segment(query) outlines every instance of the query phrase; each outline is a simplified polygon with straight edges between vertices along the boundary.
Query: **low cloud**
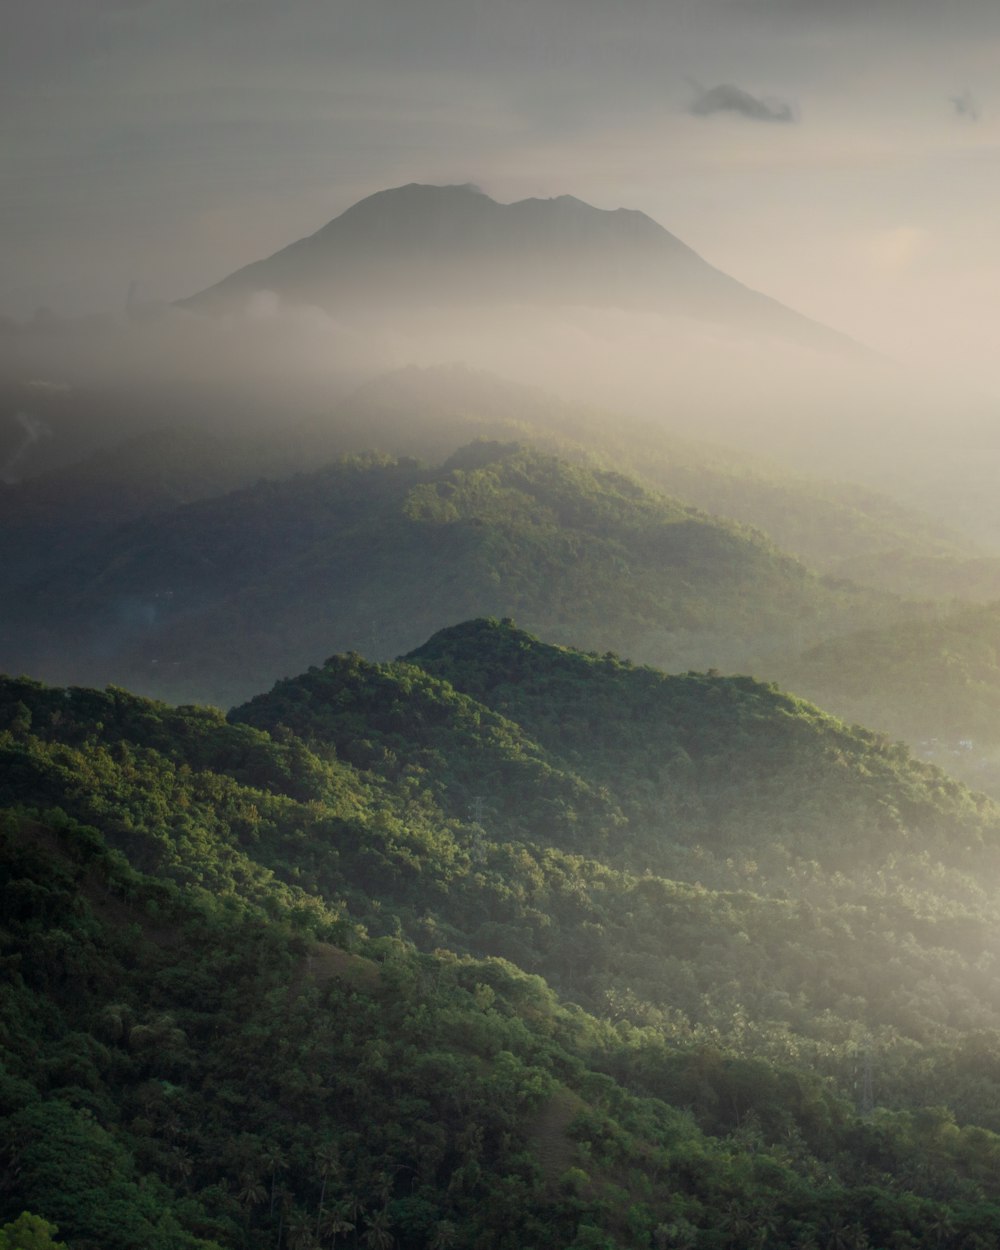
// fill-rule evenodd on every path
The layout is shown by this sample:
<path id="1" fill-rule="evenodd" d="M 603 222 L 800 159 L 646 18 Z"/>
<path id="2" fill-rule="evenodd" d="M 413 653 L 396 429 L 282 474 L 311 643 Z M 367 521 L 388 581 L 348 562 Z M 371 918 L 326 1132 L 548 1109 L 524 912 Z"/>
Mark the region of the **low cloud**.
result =
<path id="1" fill-rule="evenodd" d="M 689 112 L 696 116 L 708 116 L 722 112 L 737 113 L 756 121 L 779 123 L 793 123 L 799 120 L 797 111 L 789 102 L 773 97 L 757 97 L 743 89 L 730 84 L 721 84 L 708 89 L 697 87 L 698 94 L 689 107 Z"/>
<path id="2" fill-rule="evenodd" d="M 72 388 L 69 383 L 65 382 L 42 379 L 31 379 L 24 383 L 25 387 L 36 392 L 48 395 L 70 394 Z"/>
<path id="3" fill-rule="evenodd" d="M 34 446 L 41 441 L 52 437 L 52 431 L 45 421 L 24 411 L 18 411 L 15 415 L 14 419 L 19 431 L 18 441 L 12 452 L 7 456 L 0 468 L 0 481 L 9 485 L 18 481 L 24 464 Z"/>

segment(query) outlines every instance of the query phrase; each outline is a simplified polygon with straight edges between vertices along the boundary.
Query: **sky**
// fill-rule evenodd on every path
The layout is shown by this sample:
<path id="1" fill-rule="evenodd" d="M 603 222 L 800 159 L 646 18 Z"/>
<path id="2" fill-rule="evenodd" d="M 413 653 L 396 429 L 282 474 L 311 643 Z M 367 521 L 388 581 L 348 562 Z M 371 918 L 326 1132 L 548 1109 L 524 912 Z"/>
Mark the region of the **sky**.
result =
<path id="1" fill-rule="evenodd" d="M 1000 396 L 1000 233 L 995 225 L 1000 184 L 1000 6 L 990 0 L 405 0 L 11 0 L 0 64 L 0 313 L 27 317 L 38 304 L 71 314 L 121 308 L 131 281 L 145 299 L 178 299 L 320 227 L 366 194 L 405 182 L 474 182 L 498 201 L 571 194 L 598 206 L 639 208 L 737 279 L 908 363 L 938 362 Z"/>

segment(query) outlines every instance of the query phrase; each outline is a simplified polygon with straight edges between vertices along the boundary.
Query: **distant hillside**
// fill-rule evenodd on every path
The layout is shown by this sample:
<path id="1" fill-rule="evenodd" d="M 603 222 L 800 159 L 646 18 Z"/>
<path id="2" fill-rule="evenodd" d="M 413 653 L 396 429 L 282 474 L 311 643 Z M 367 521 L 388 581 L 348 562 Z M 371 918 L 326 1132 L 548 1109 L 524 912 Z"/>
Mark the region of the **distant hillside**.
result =
<path id="1" fill-rule="evenodd" d="M 451 367 L 402 369 L 376 378 L 321 416 L 291 423 L 276 436 L 259 430 L 253 438 L 220 429 L 213 433 L 192 426 L 167 425 L 96 452 L 80 462 L 0 488 L 0 589 L 15 595 L 25 581 L 37 580 L 119 525 L 267 478 L 284 478 L 353 453 L 374 450 L 437 462 L 474 437 L 520 441 L 573 460 L 583 459 L 630 475 L 703 511 L 754 526 L 815 571 L 912 598 L 960 598 L 983 601 L 1000 596 L 1000 560 L 980 554 L 968 539 L 928 516 L 865 488 L 800 475 L 763 458 L 670 434 L 663 425 L 556 398 L 542 390 L 510 382 L 483 371 Z"/>
<path id="2" fill-rule="evenodd" d="M 906 759 L 906 752 L 878 735 L 844 726 L 812 706 L 751 678 L 700 674 L 670 675 L 618 659 L 543 643 L 510 621 L 480 620 L 445 629 L 401 661 L 378 666 L 354 657 L 336 657 L 234 710 L 229 719 L 273 732 L 283 725 L 308 743 L 335 747 L 337 756 L 363 768 L 419 777 L 449 814 L 507 835 L 554 842 L 566 850 L 591 852 L 616 865 L 690 879 L 710 879 L 734 852 L 754 857 L 768 890 L 790 885 L 784 876 L 791 862 L 817 862 L 826 873 L 841 872 L 857 885 L 898 849 L 903 826 L 912 851 L 918 837 L 939 863 L 993 862 L 979 835 L 961 849 L 951 837 L 952 819 L 978 821 L 955 783 Z"/>
<path id="3" fill-rule="evenodd" d="M 450 619 L 477 613 L 512 615 L 560 640 L 625 653 L 671 667 L 751 667 L 759 656 L 899 614 L 897 602 L 873 592 L 826 585 L 756 534 L 650 492 L 630 478 L 510 445 L 472 444 L 435 470 L 402 460 L 360 459 L 282 482 L 269 482 L 124 527 L 20 598 L 3 664 L 10 669 L 129 684 L 150 691 L 228 703 L 333 646 L 382 656 L 406 649 Z"/>
<path id="4" fill-rule="evenodd" d="M 843 717 L 877 727 L 918 747 L 922 754 L 937 761 L 967 781 L 996 793 L 1000 787 L 1000 603 L 980 607 L 964 608 L 934 621 L 900 623 L 890 629 L 868 630 L 819 644 L 779 668 L 783 679 Z"/>
<path id="5" fill-rule="evenodd" d="M 300 464 L 279 456 L 274 444 L 209 434 L 182 426 L 154 430 L 95 453 L 81 460 L 0 489 L 0 586 L 11 587 L 41 579 L 61 564 L 80 556 L 91 543 L 125 523 L 158 515 L 185 503 L 225 493 L 265 475 L 294 471 Z"/>
<path id="6" fill-rule="evenodd" d="M 782 549 L 818 571 L 914 598 L 956 597 L 983 600 L 1000 596 L 1000 559 L 981 556 L 973 542 L 945 523 L 869 488 L 804 475 L 765 457 L 671 434 L 669 400 L 661 420 L 638 420 L 612 411 L 561 400 L 540 389 L 517 384 L 480 370 L 450 366 L 402 369 L 377 378 L 341 402 L 328 416 L 313 419 L 295 432 L 301 447 L 322 458 L 372 448 L 435 460 L 471 437 L 516 438 L 565 456 L 596 455 L 606 464 L 705 511 L 760 528 Z"/>

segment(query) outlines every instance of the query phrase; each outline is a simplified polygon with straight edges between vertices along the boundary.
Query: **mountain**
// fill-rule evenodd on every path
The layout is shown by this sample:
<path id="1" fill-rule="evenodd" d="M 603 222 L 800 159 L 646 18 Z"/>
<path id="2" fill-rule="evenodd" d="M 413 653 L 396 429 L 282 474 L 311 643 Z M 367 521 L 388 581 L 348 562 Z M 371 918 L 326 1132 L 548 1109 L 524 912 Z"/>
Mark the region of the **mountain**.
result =
<path id="1" fill-rule="evenodd" d="M 905 760 L 905 752 L 868 731 L 848 728 L 809 705 L 752 678 L 700 674 L 670 675 L 618 659 L 543 643 L 510 621 L 481 619 L 444 629 L 396 664 L 375 665 L 355 657 L 336 657 L 233 710 L 229 720 L 273 733 L 282 725 L 308 744 L 335 747 L 336 757 L 378 771 L 391 754 L 393 770 L 417 775 L 451 817 L 468 819 L 478 792 L 477 820 L 488 830 L 594 854 L 620 868 L 647 869 L 665 876 L 733 883 L 723 862 L 734 848 L 757 859 L 758 885 L 768 893 L 794 886 L 793 862 L 814 862 L 862 887 L 897 850 L 902 826 L 941 864 L 966 862 L 971 846 L 958 847 L 951 830 L 964 801 L 946 815 L 961 790 L 931 770 Z M 972 835 L 979 863 L 992 862 L 980 834 Z M 523 793 L 525 801 L 505 810 L 512 796 Z M 545 799 L 546 810 L 532 810 L 535 799 Z M 556 779 L 568 788 L 557 798 Z M 697 846 L 700 860 L 687 858 Z"/>
<path id="2" fill-rule="evenodd" d="M 438 633 L 405 659 L 382 665 L 338 655 L 232 713 L 154 703 L 131 695 L 0 678 L 0 1220 L 54 1222 L 80 1250 L 233 1250 L 357 1240 L 371 1246 L 586 1250 L 736 1246 L 766 1226 L 769 1246 L 992 1244 L 1000 1234 L 1000 1020 L 995 932 L 1000 921 L 1000 811 L 895 745 L 751 679 L 667 674 L 543 643 L 509 623 L 476 619 Z"/>
<path id="3" fill-rule="evenodd" d="M 416 183 L 379 192 L 357 203 L 315 233 L 245 267 L 180 304 L 183 308 L 216 313 L 242 306 L 259 291 L 274 292 L 291 302 L 315 305 L 349 320 L 376 310 L 504 304 L 617 307 L 684 315 L 731 325 L 753 326 L 758 334 L 771 333 L 828 350 L 861 352 L 851 341 L 727 277 L 642 212 L 621 208 L 612 211 L 595 208 L 569 195 L 500 204 L 473 186 L 431 186 Z"/>
<path id="4" fill-rule="evenodd" d="M 378 457 L 349 460 L 281 482 L 266 482 L 124 526 L 20 596 L 9 612 L 4 667 L 72 680 L 113 681 L 155 693 L 229 704 L 331 646 L 381 655 L 399 653 L 454 618 L 473 614 L 514 615 L 562 641 L 621 651 L 674 668 L 747 666 L 780 646 L 797 651 L 811 641 L 898 616 L 904 607 L 889 596 L 823 582 L 756 534 L 659 495 L 621 474 L 520 447 L 486 442 L 463 448 L 438 468 Z"/>
<path id="5" fill-rule="evenodd" d="M 977 632 L 987 641 L 989 630 L 945 621 L 946 604 L 929 611 L 927 599 L 990 600 L 1000 593 L 998 563 L 931 519 L 861 487 L 800 476 L 765 459 L 673 436 L 660 426 L 559 399 L 545 392 L 463 366 L 399 370 L 374 380 L 322 416 L 292 426 L 278 438 L 243 438 L 178 427 L 143 435 L 79 463 L 0 489 L 0 583 L 6 602 L 0 633 L 3 661 L 11 670 L 33 669 L 63 680 L 121 681 L 153 693 L 229 703 L 324 648 L 324 638 L 369 652 L 403 649 L 447 619 L 446 610 L 509 613 L 560 638 L 675 667 L 740 666 L 779 680 L 851 720 L 877 727 L 917 745 L 971 784 L 995 790 L 992 679 L 968 675 L 981 661 L 944 656 L 938 635 Z M 599 576 L 558 619 L 532 591 L 481 585 L 465 599 L 443 597 L 441 616 L 428 612 L 410 634 L 401 631 L 410 611 L 400 597 L 411 570 L 364 560 L 349 575 L 347 599 L 321 609 L 315 604 L 329 550 L 317 549 L 316 512 L 305 496 L 339 490 L 337 473 L 291 482 L 294 473 L 366 447 L 436 459 L 471 437 L 516 440 L 561 459 L 569 480 L 581 468 L 606 490 L 625 469 L 642 487 L 667 491 L 674 504 L 749 524 L 817 572 L 926 602 L 910 608 L 882 599 L 892 630 L 820 646 L 825 634 L 878 623 L 878 597 L 812 578 L 767 602 L 755 590 L 735 596 L 714 556 L 692 581 L 654 590 L 662 621 L 675 623 L 670 637 L 627 620 L 623 604 L 636 602 L 633 576 L 614 589 Z M 269 556 L 264 580 L 275 583 L 283 644 L 297 648 L 281 654 L 263 624 L 249 637 L 248 618 L 261 591 L 261 569 L 247 574 L 252 590 L 223 580 L 208 589 L 190 627 L 175 606 L 175 574 L 159 576 L 167 547 L 186 545 L 226 564 L 243 557 L 213 555 L 213 526 L 261 534 L 256 560 L 267 547 L 267 509 L 283 508 L 291 546 Z M 717 624 L 694 651 L 691 621 L 678 627 L 677 598 L 715 602 Z M 522 525 L 511 497 L 507 539 L 537 552 L 539 527 Z M 311 586 L 287 587 L 282 553 L 306 564 L 316 551 Z M 613 599 L 600 632 L 587 615 L 592 592 Z M 146 559 L 134 545 L 149 544 L 149 584 L 137 584 L 124 569 Z M 214 498 L 239 486 L 244 493 L 189 516 L 185 504 Z M 388 514 L 371 511 L 361 526 L 371 544 Z M 748 568 L 763 568 L 753 534 L 743 531 Z M 799 593 L 820 598 L 804 616 L 791 606 Z M 309 515 L 308 533 L 295 537 L 294 507 Z M 242 682 L 218 679 L 239 662 L 248 674 Z M 80 580 L 99 574 L 112 602 Z M 54 625 L 71 602 L 72 635 Z M 760 613 L 760 631 L 739 623 L 751 609 Z M 387 567 L 395 593 L 377 585 L 379 567 Z M 217 658 L 192 663 L 196 651 L 208 647 Z M 463 565 L 460 577 L 476 585 L 474 566 Z M 346 514 L 327 513 L 330 535 Z M 275 490 L 259 484 L 262 477 L 286 482 Z M 424 534 L 423 558 L 438 559 Z M 572 489 L 589 490 L 579 474 Z"/>

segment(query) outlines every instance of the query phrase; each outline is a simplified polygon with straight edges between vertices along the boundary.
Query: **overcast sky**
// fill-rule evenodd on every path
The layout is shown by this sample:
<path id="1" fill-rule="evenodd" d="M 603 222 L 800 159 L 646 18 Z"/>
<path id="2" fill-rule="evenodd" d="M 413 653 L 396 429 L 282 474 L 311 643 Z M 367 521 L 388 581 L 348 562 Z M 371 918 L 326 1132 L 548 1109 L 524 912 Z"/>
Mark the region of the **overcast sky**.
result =
<path id="1" fill-rule="evenodd" d="M 570 193 L 599 206 L 640 208 L 733 276 L 900 358 L 924 360 L 936 352 L 1000 394 L 1000 227 L 1000 5 L 949 0 L 379 0 L 11 0 L 0 57 L 0 311 L 24 316 L 41 302 L 60 312 L 121 306 L 132 278 L 146 298 L 179 298 L 317 228 L 366 194 L 403 182 L 475 182 L 499 201 Z"/>

